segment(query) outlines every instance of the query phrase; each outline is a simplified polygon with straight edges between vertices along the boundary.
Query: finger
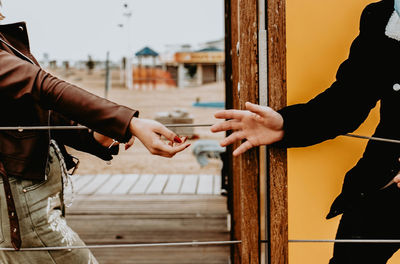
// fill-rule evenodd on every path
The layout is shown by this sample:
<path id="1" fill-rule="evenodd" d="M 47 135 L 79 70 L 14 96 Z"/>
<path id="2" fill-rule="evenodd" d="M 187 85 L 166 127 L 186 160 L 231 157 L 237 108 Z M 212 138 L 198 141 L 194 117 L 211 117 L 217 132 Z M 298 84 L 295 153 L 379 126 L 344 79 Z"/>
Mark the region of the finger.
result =
<path id="1" fill-rule="evenodd" d="M 218 132 L 230 130 L 237 130 L 241 129 L 241 124 L 239 121 L 235 120 L 230 120 L 215 124 L 212 126 L 211 127 L 211 131 L 215 133 L 216 132 Z"/>
<path id="2" fill-rule="evenodd" d="M 251 111 L 252 112 L 257 114 L 262 117 L 267 117 L 268 115 L 268 113 L 267 108 L 259 105 L 248 102 L 246 102 L 245 106 L 247 110 Z"/>
<path id="3" fill-rule="evenodd" d="M 393 180 L 395 183 L 400 183 L 400 175 L 396 175 Z"/>
<path id="4" fill-rule="evenodd" d="M 161 124 L 159 124 L 159 125 L 155 127 L 154 131 L 165 137 L 167 139 L 171 141 L 173 141 L 177 143 L 182 143 L 182 140 L 172 131 L 166 127 Z"/>
<path id="5" fill-rule="evenodd" d="M 241 132 L 234 132 L 229 136 L 225 138 L 225 139 L 221 141 L 220 145 L 224 147 L 225 146 L 232 144 L 237 141 L 241 140 L 245 138 L 244 134 Z"/>
<path id="6" fill-rule="evenodd" d="M 233 155 L 236 156 L 243 154 L 245 152 L 253 147 L 251 143 L 249 141 L 245 141 L 245 142 L 241 144 L 238 148 L 234 150 Z"/>
<path id="7" fill-rule="evenodd" d="M 222 111 L 218 111 L 213 115 L 217 118 L 220 119 L 238 119 L 238 120 L 242 119 L 245 115 L 247 111 L 239 110 L 220 110 Z"/>
<path id="8" fill-rule="evenodd" d="M 163 157 L 170 158 L 174 155 L 167 153 L 166 153 L 162 151 L 157 150 L 153 150 L 151 153 L 154 155 L 160 156 Z"/>
<path id="9" fill-rule="evenodd" d="M 135 138 L 133 135 L 130 140 L 125 144 L 125 150 L 127 150 L 134 144 Z"/>
<path id="10" fill-rule="evenodd" d="M 185 143 L 187 144 L 178 145 L 180 146 L 175 146 L 173 150 L 173 155 L 175 155 L 175 154 L 180 152 L 190 147 L 191 145 L 191 143 Z"/>
<path id="11" fill-rule="evenodd" d="M 152 155 L 153 155 L 169 158 L 171 157 L 174 156 L 168 153 L 166 153 L 162 151 L 154 149 L 150 150 L 149 150 Z"/>
<path id="12" fill-rule="evenodd" d="M 165 144 L 160 145 L 156 148 L 157 150 L 162 156 L 166 155 L 171 157 L 175 155 L 176 153 L 180 152 L 185 149 L 189 147 L 192 144 L 187 143 L 186 144 L 182 144 L 177 146 L 172 146 L 172 147 Z"/>

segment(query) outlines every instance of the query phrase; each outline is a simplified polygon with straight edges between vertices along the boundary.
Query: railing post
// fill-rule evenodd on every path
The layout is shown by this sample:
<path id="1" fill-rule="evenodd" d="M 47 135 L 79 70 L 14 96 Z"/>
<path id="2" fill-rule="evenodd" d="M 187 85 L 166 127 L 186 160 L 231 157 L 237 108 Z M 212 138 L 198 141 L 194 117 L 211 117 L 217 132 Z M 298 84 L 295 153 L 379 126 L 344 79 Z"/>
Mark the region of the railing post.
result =
<path id="1" fill-rule="evenodd" d="M 230 47 L 229 54 L 232 72 L 231 81 L 228 85 L 231 85 L 230 91 L 232 96 L 228 105 L 237 109 L 244 109 L 244 104 L 248 101 L 258 103 L 258 4 L 258 0 L 230 0 L 227 9 L 228 18 L 226 20 L 230 27 L 230 32 L 227 33 L 230 39 Z M 237 240 L 242 240 L 242 244 L 234 246 L 232 257 L 234 263 L 259 263 L 260 259 L 260 233 L 259 200 L 259 153 L 258 149 L 253 149 L 238 157 L 232 159 L 232 171 L 231 182 L 232 186 L 230 199 L 232 218 L 232 239 Z"/>
<path id="2" fill-rule="evenodd" d="M 225 0 L 226 64 L 227 68 L 226 83 L 226 102 L 227 108 L 243 109 L 245 101 L 267 104 L 276 110 L 286 105 L 286 75 L 285 22 L 285 0 L 270 0 L 264 3 L 260 2 L 265 0 Z M 263 262 L 280 264 L 288 262 L 287 174 L 287 164 L 286 150 L 270 148 L 265 152 L 265 148 L 260 150 L 255 148 L 236 158 L 228 156 L 228 164 L 230 173 L 229 206 L 232 217 L 232 240 L 241 240 L 243 244 L 233 246 L 232 255 L 233 263 L 259 263 Z M 260 239 L 268 239 L 268 253 L 261 256 L 261 246 Z M 262 68 L 259 63 L 260 58 L 266 61 Z M 262 88 L 268 87 L 268 92 Z M 231 153 L 232 147 L 227 151 Z"/>
<path id="3" fill-rule="evenodd" d="M 288 264 L 288 213 L 287 190 L 287 153 L 285 149 L 279 149 L 270 147 L 267 154 L 268 188 L 268 211 L 269 215 L 268 220 L 268 252 L 270 264 Z M 286 106 L 286 34 L 285 11 L 285 0 L 266 0 L 267 5 L 267 35 L 268 57 L 268 105 L 274 109 L 279 109 Z"/>

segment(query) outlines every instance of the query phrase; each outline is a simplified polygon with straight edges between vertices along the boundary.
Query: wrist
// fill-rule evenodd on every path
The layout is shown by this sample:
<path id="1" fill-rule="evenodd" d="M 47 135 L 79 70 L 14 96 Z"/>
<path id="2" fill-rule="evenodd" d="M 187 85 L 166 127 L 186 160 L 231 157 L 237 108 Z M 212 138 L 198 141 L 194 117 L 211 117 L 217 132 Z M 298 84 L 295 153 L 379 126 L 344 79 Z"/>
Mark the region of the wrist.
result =
<path id="1" fill-rule="evenodd" d="M 131 132 L 132 136 L 136 137 L 137 126 L 138 124 L 139 118 L 135 117 L 133 117 L 130 122 L 129 128 L 130 134 Z"/>

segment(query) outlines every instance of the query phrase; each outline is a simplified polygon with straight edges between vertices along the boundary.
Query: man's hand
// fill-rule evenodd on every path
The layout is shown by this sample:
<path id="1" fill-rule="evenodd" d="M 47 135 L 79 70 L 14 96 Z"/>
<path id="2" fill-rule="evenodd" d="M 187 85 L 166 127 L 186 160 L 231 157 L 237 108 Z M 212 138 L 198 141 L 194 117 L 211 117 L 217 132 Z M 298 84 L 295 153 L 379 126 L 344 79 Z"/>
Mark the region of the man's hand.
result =
<path id="1" fill-rule="evenodd" d="M 230 130 L 235 131 L 221 142 L 221 146 L 226 146 L 238 141 L 246 139 L 238 148 L 234 150 L 233 155 L 237 156 L 256 146 L 272 144 L 282 139 L 284 134 L 283 127 L 283 119 L 280 114 L 268 107 L 264 107 L 247 102 L 245 106 L 247 110 L 223 110 L 216 113 L 215 117 L 219 119 L 227 119 L 229 120 L 213 125 L 211 128 L 212 133 Z"/>
<path id="2" fill-rule="evenodd" d="M 158 122 L 153 120 L 143 119 L 138 118 L 134 117 L 131 121 L 129 129 L 133 136 L 137 137 L 152 154 L 170 158 L 174 156 L 177 153 L 185 149 L 191 145 L 186 143 L 173 132 Z M 162 140 L 163 135 L 170 143 L 167 143 Z"/>

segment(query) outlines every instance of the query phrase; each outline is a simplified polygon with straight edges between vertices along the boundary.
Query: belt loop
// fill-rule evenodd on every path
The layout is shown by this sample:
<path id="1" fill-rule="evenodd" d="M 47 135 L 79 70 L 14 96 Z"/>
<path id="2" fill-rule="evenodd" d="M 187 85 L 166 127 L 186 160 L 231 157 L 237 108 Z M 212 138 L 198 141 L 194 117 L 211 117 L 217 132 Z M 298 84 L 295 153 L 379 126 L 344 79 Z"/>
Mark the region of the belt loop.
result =
<path id="1" fill-rule="evenodd" d="M 0 173 L 2 177 L 6 199 L 9 219 L 10 228 L 10 232 L 11 242 L 14 248 L 14 249 L 18 251 L 21 247 L 21 238 L 20 233 L 19 222 L 11 189 L 8 176 L 6 172 L 2 163 L 1 161 L 0 163 Z"/>

